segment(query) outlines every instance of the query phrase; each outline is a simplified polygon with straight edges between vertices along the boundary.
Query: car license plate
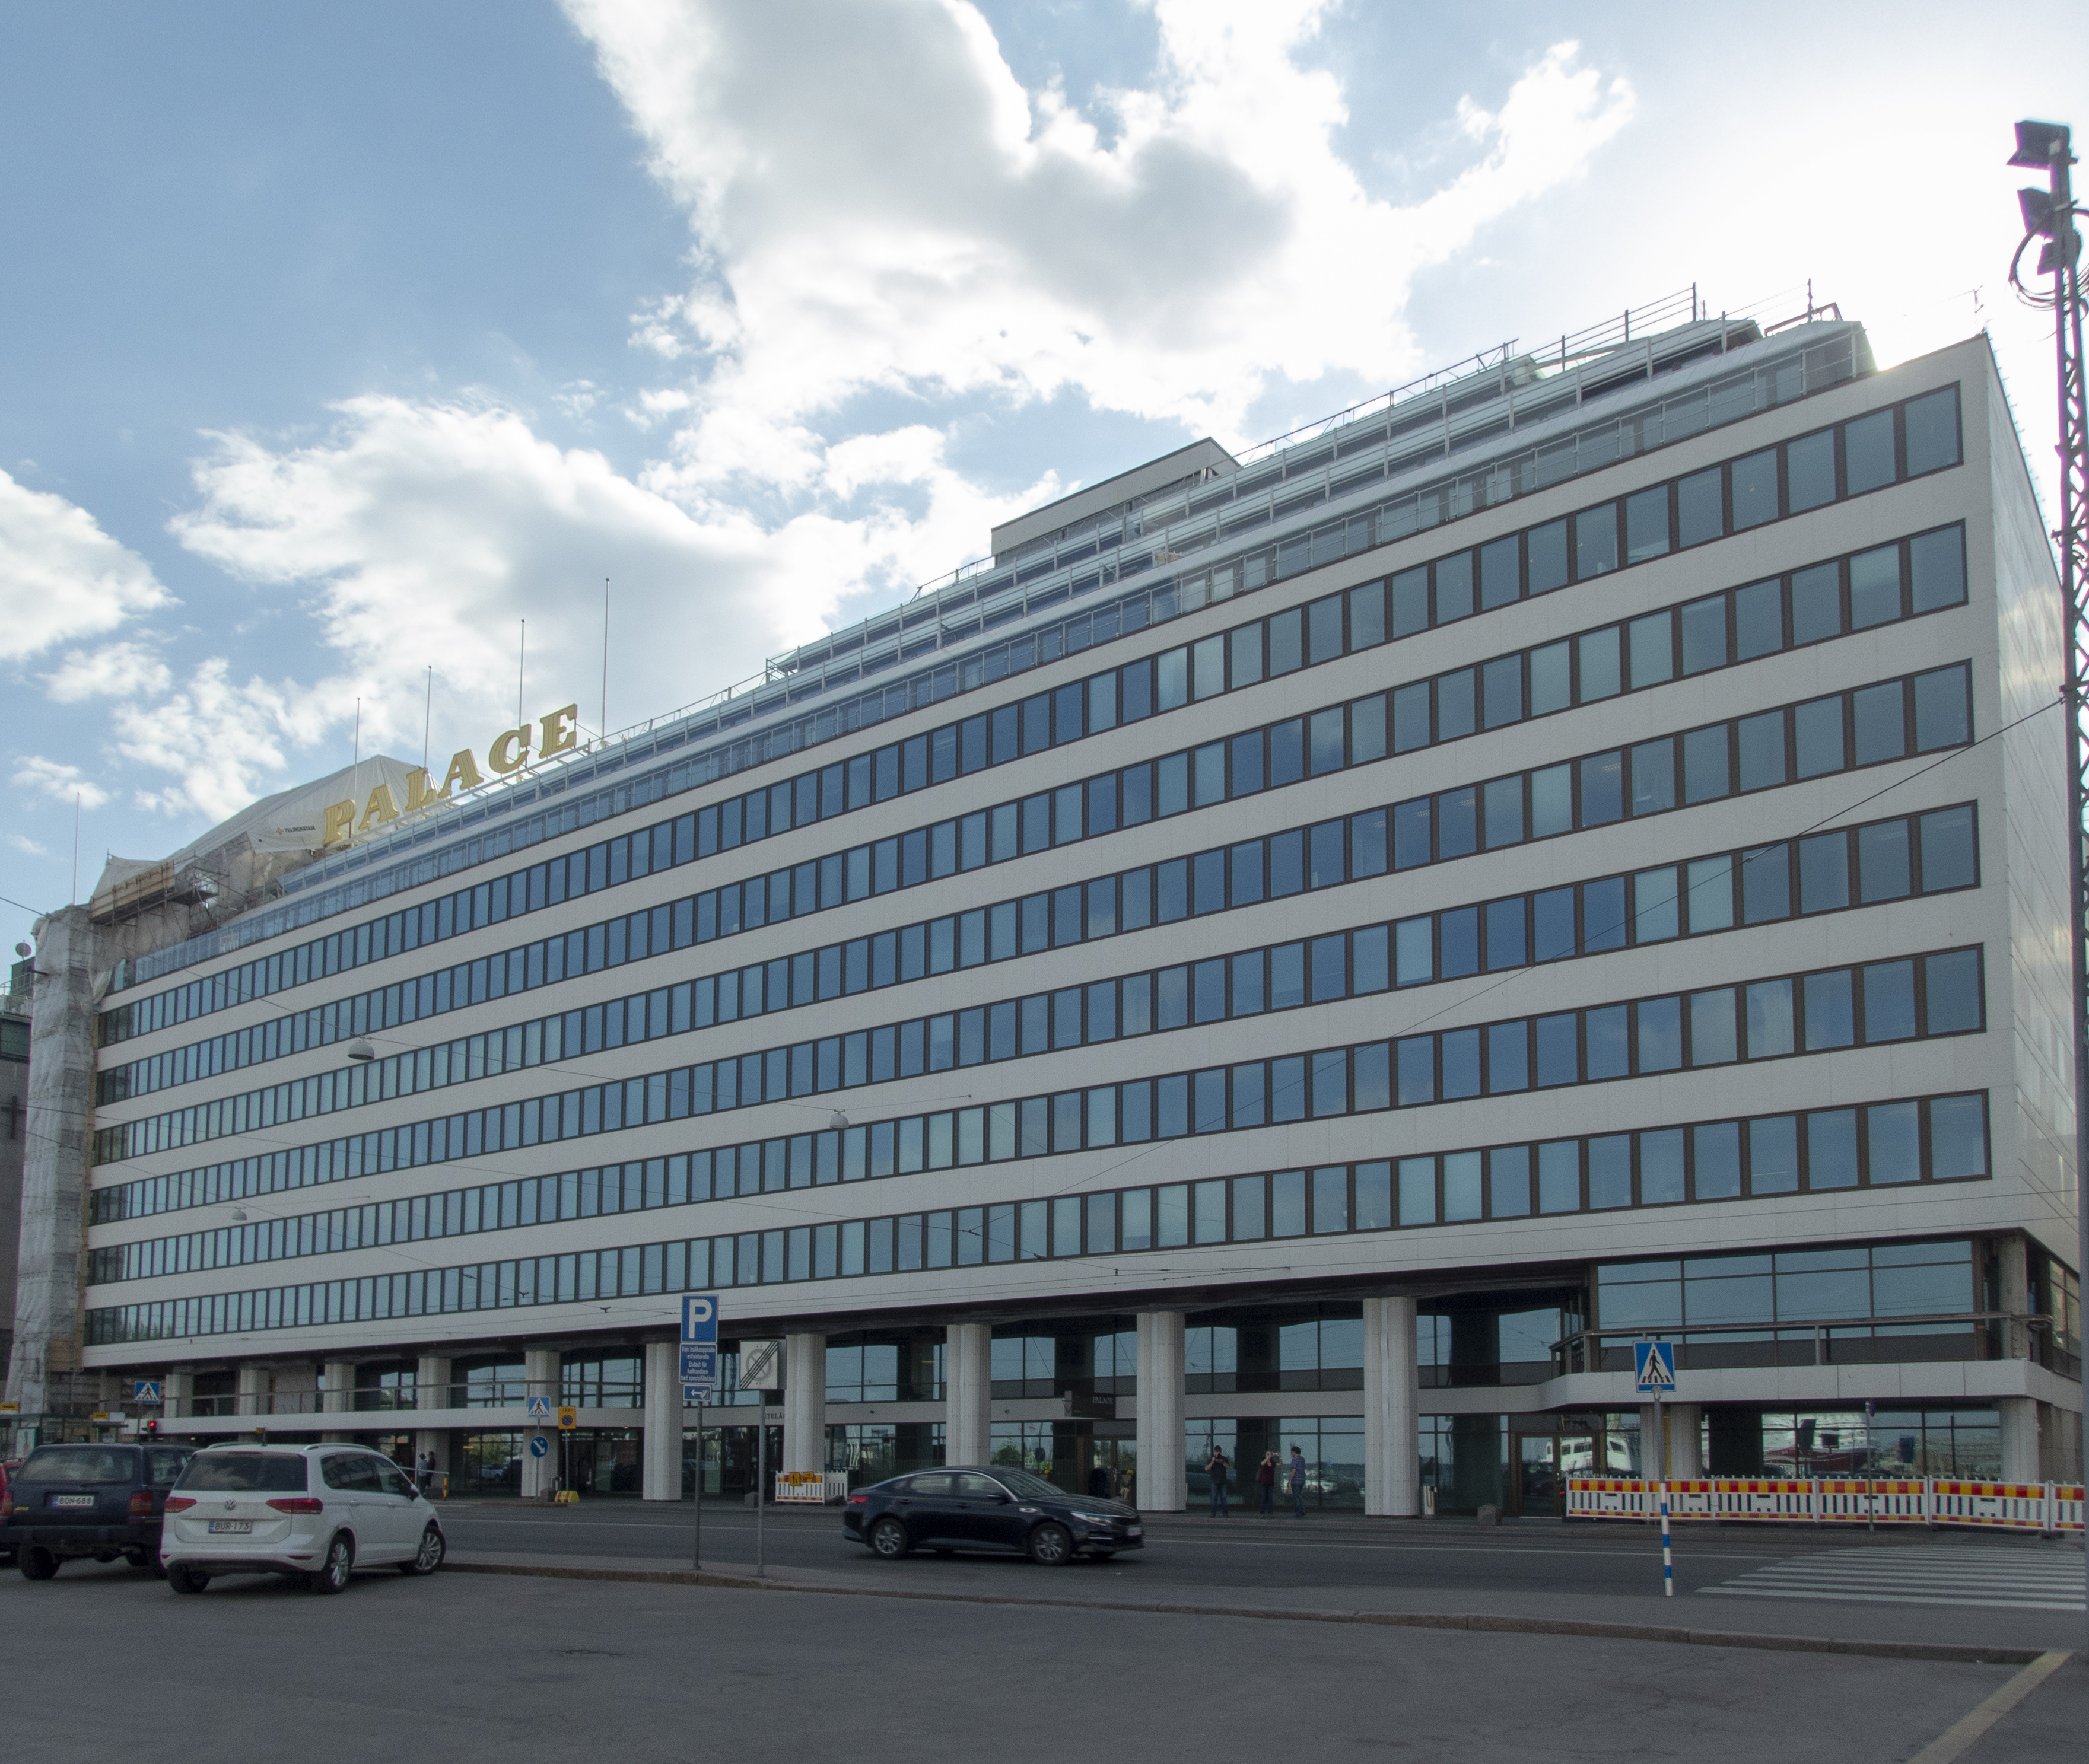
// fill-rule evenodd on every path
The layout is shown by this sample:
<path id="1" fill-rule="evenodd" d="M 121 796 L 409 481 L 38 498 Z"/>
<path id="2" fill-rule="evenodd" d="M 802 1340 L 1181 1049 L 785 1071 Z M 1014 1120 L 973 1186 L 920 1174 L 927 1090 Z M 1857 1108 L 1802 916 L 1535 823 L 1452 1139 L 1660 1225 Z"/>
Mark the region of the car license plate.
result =
<path id="1" fill-rule="evenodd" d="M 209 1532 L 213 1535 L 248 1535 L 252 1531 L 252 1522 L 246 1520 L 213 1520 L 209 1522 Z"/>
<path id="2" fill-rule="evenodd" d="M 59 1494 L 51 1497 L 51 1505 L 56 1508 L 92 1508 L 96 1504 L 96 1497 L 90 1494 Z"/>
<path id="3" fill-rule="evenodd" d="M 1126 1536 L 1136 1537 L 1143 1535 L 1143 1528 L 1141 1525 L 1136 1524 L 1130 1524 L 1126 1528 Z"/>

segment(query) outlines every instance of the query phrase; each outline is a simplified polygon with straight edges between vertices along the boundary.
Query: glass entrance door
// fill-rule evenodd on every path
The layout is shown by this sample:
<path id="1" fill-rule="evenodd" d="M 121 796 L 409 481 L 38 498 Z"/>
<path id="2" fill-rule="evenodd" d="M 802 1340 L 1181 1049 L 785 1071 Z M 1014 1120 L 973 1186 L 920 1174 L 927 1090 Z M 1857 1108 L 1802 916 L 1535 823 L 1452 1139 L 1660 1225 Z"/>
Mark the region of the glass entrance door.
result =
<path id="1" fill-rule="evenodd" d="M 1560 1471 L 1562 1446 L 1572 1444 L 1554 1435 L 1519 1434 L 1514 1436 L 1515 1449 L 1511 1456 L 1510 1511 L 1519 1516 L 1541 1517 L 1564 1516 L 1564 1490 Z"/>
<path id="2" fill-rule="evenodd" d="M 740 1501 L 754 1490 L 758 1479 L 755 1429 L 751 1426 L 713 1426 L 707 1422 L 702 1431 L 702 1462 L 706 1500 Z M 697 1440 L 695 1428 L 685 1428 L 684 1435 L 682 1484 L 684 1493 L 693 1492 L 697 1467 Z M 783 1466 L 783 1428 L 772 1425 L 767 1428 L 766 1463 L 771 1479 Z"/>

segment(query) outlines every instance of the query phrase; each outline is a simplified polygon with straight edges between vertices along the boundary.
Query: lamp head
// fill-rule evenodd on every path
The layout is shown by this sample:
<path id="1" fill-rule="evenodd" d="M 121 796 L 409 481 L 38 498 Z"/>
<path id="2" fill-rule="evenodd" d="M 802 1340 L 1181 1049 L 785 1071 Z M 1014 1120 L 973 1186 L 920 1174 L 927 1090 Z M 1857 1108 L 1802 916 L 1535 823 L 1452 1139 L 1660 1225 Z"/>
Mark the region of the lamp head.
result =
<path id="1" fill-rule="evenodd" d="M 2067 126 L 2025 119 L 2015 124 L 2016 149 L 2007 163 L 2013 166 L 2042 169 L 2071 163 L 2070 135 Z"/>
<path id="2" fill-rule="evenodd" d="M 373 1061 L 376 1057 L 375 1047 L 367 1037 L 358 1037 L 350 1042 L 345 1051 L 346 1058 L 353 1063 L 365 1064 Z"/>
<path id="3" fill-rule="evenodd" d="M 2049 238 L 2055 237 L 2057 227 L 2053 198 L 2048 191 L 2035 186 L 2026 186 L 2018 191 L 2021 218 L 2025 233 Z"/>

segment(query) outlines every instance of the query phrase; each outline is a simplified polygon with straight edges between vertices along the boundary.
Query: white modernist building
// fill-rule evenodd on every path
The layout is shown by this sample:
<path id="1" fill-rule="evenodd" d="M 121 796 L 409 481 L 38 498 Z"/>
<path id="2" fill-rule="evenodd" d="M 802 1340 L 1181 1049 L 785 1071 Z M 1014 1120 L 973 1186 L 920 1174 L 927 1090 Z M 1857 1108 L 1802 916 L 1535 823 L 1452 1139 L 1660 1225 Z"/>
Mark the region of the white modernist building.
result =
<path id="1" fill-rule="evenodd" d="M 92 1085 L 92 1128 L 71 1168 L 31 1167 L 14 1388 L 28 1424 L 75 1367 L 107 1401 L 161 1378 L 167 1432 L 356 1434 L 441 1463 L 455 1488 L 735 1492 L 751 1482 L 755 1409 L 685 1407 L 672 1348 L 682 1291 L 718 1291 L 724 1342 L 786 1341 L 770 1462 L 868 1479 L 926 1463 L 1019 1460 L 1073 1487 L 1130 1486 L 1150 1509 L 1199 1498 L 1213 1445 L 1244 1467 L 1299 1445 L 1319 1505 L 1553 1511 L 1563 1475 L 1654 1462 L 1628 1368 L 1645 1332 L 1679 1344 L 1664 1450 L 1671 1471 L 2074 1475 L 2080 1406 L 2058 589 L 2025 465 L 1984 337 L 1878 372 L 1859 325 L 1817 317 L 1768 332 L 1692 310 L 1530 358 L 1506 352 L 1238 460 L 1205 441 L 1000 529 L 990 561 L 773 665 L 754 687 L 328 850 L 185 888 L 180 868 L 44 926 L 31 1098 Z M 532 1395 L 578 1407 L 578 1429 L 533 1458 Z"/>

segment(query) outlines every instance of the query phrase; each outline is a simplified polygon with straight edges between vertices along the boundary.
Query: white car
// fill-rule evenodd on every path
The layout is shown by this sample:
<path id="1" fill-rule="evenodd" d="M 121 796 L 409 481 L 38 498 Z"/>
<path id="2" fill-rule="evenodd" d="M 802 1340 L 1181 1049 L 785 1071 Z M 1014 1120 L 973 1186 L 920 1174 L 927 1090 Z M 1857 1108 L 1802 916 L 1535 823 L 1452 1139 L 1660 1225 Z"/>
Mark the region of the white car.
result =
<path id="1" fill-rule="evenodd" d="M 410 1479 L 385 1456 L 366 1447 L 337 1442 L 308 1445 L 228 1445 L 208 1447 L 192 1458 L 166 1501 L 160 1556 L 173 1591 L 184 1595 L 201 1592 L 215 1575 L 267 1573 L 302 1577 L 315 1592 L 339 1593 L 357 1569 L 391 1565 L 406 1575 L 427 1575 L 441 1566 L 447 1548 L 440 1518 Z"/>

